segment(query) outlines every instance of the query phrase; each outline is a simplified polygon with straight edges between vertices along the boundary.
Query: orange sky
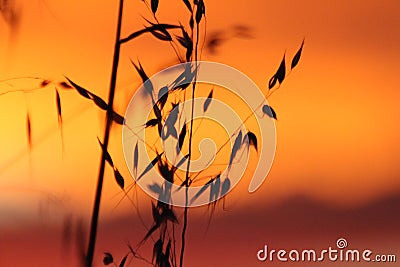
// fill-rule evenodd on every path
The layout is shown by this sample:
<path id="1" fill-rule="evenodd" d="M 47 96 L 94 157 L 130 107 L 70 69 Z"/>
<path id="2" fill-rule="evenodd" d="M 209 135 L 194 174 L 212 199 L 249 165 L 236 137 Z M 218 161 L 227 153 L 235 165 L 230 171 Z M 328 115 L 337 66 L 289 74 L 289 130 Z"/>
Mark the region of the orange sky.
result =
<path id="1" fill-rule="evenodd" d="M 400 92 L 397 84 L 400 37 L 400 4 L 397 0 L 377 1 L 270 1 L 207 1 L 207 33 L 221 32 L 230 37 L 234 25 L 248 26 L 252 39 L 232 38 L 223 43 L 214 56 L 205 48 L 201 59 L 225 63 L 247 74 L 263 89 L 267 86 L 268 80 L 278 66 L 284 51 L 290 59 L 297 50 L 304 36 L 306 41 L 299 66 L 287 79 L 280 90 L 268 100 L 278 113 L 277 130 L 277 153 L 271 172 L 261 188 L 251 196 L 246 192 L 248 181 L 244 181 L 232 195 L 230 203 L 234 209 L 256 205 L 269 205 L 297 195 L 301 195 L 329 205 L 341 207 L 359 207 L 400 192 L 399 167 L 398 161 L 400 148 L 398 120 Z M 64 121 L 64 153 L 61 146 L 57 122 L 54 91 L 49 88 L 30 94 L 11 93 L 0 96 L 0 212 L 7 215 L 0 218 L 0 227 L 23 225 L 19 218 L 40 221 L 41 211 L 51 221 L 71 212 L 88 218 L 93 196 L 100 150 L 95 136 L 102 136 L 103 113 L 73 92 L 61 92 Z M 22 20 L 18 34 L 13 39 L 5 22 L 0 19 L 0 81 L 15 77 L 36 76 L 60 80 L 65 75 L 106 99 L 109 81 L 117 6 L 115 1 L 59 1 L 45 0 L 21 1 Z M 122 114 L 133 90 L 141 83 L 130 64 L 130 58 L 140 60 L 150 74 L 176 62 L 170 46 L 155 41 L 150 37 L 143 37 L 122 48 L 116 108 Z M 129 203 L 124 203 L 115 208 L 121 195 L 111 175 L 111 171 L 107 171 L 102 210 L 106 214 L 124 214 Z M 123 33 L 124 37 L 144 24 L 140 14 L 148 14 L 141 1 L 126 1 Z M 177 1 L 160 1 L 160 19 L 168 21 L 187 21 L 186 9 Z M 121 130 L 115 126 L 109 150 L 127 177 L 121 150 Z M 25 124 L 27 106 L 32 116 L 33 148 L 30 157 L 27 152 Z M 18 81 L 13 83 L 14 88 L 35 86 L 32 82 Z M 11 89 L 4 83 L 0 83 L 0 94 Z"/>

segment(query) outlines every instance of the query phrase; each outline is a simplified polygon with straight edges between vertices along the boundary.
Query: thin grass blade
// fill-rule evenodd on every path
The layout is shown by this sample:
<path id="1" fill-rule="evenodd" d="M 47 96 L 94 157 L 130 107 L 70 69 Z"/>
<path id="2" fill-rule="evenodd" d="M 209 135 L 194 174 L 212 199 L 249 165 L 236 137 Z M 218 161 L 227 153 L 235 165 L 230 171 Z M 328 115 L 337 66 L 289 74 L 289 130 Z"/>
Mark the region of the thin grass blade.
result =
<path id="1" fill-rule="evenodd" d="M 302 43 L 299 49 L 295 55 L 292 60 L 291 67 L 291 69 L 295 68 L 297 65 L 300 59 L 302 52 L 302 50 L 304 45 L 305 39 L 303 39 Z"/>
<path id="2" fill-rule="evenodd" d="M 123 177 L 117 168 L 114 168 L 114 173 L 115 179 L 119 187 L 123 190 L 124 188 L 124 179 Z"/>
<path id="3" fill-rule="evenodd" d="M 134 149 L 133 165 L 133 168 L 135 177 L 137 177 L 138 160 L 139 156 L 138 149 L 138 143 L 137 141 Z"/>
<path id="4" fill-rule="evenodd" d="M 162 153 L 158 155 L 149 163 L 145 169 L 140 175 L 137 179 L 138 182 L 146 173 L 147 173 L 155 166 L 163 154 L 165 152 L 162 152 Z"/>
<path id="5" fill-rule="evenodd" d="M 283 58 L 279 67 L 275 75 L 280 84 L 282 83 L 285 77 L 286 73 L 285 58 L 285 53 L 283 57 Z"/>
<path id="6" fill-rule="evenodd" d="M 256 151 L 258 151 L 257 142 L 257 138 L 255 134 L 249 131 L 246 135 L 246 137 L 247 137 L 249 141 L 249 145 L 254 147 Z"/>
<path id="7" fill-rule="evenodd" d="M 271 118 L 272 118 L 276 120 L 277 120 L 277 115 L 275 111 L 272 107 L 268 105 L 264 105 L 262 108 L 263 113 L 265 114 Z"/>
<path id="8" fill-rule="evenodd" d="M 110 165 L 113 169 L 114 168 L 114 164 L 112 159 L 109 153 L 105 148 L 103 144 L 97 136 L 98 143 L 99 143 L 102 150 L 104 154 L 106 160 Z"/>
<path id="9" fill-rule="evenodd" d="M 79 94 L 88 99 L 91 99 L 90 95 L 87 90 L 75 83 L 67 77 L 65 77 L 72 86 L 76 89 Z"/>
<path id="10" fill-rule="evenodd" d="M 125 256 L 121 261 L 119 265 L 119 267 L 124 267 L 127 260 L 129 254 L 126 254 Z"/>
<path id="11" fill-rule="evenodd" d="M 27 140 L 29 148 L 30 150 L 32 147 L 32 137 L 31 122 L 29 113 L 27 113 L 26 129 L 27 131 Z"/>
<path id="12" fill-rule="evenodd" d="M 206 112 L 208 110 L 209 106 L 211 103 L 213 96 L 213 91 L 212 89 L 208 96 L 205 102 L 203 107 L 203 111 Z"/>

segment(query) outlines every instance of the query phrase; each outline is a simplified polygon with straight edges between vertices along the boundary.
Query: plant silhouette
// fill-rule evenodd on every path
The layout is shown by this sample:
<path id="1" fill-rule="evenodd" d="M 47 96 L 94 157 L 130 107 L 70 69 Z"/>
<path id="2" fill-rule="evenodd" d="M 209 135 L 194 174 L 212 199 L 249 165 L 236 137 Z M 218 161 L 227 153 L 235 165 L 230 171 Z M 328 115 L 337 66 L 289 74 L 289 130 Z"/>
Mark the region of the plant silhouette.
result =
<path id="1" fill-rule="evenodd" d="M 125 37 L 121 37 L 121 28 L 124 10 L 124 0 L 120 0 L 119 5 L 108 99 L 103 99 L 89 90 L 82 87 L 71 77 L 65 77 L 65 81 L 53 81 L 46 79 L 36 78 L 39 82 L 38 88 L 53 88 L 55 93 L 55 102 L 59 127 L 62 135 L 63 118 L 61 90 L 74 90 L 82 97 L 93 102 L 96 107 L 106 112 L 104 135 L 98 139 L 102 155 L 100 162 L 91 222 L 89 240 L 83 265 L 91 267 L 93 263 L 105 169 L 109 166 L 113 170 L 115 181 L 126 196 L 132 187 L 127 187 L 125 179 L 115 164 L 108 150 L 112 124 L 123 125 L 125 118 L 113 110 L 116 88 L 121 46 L 144 35 L 152 35 L 157 41 L 170 43 L 180 63 L 189 63 L 170 85 L 159 88 L 155 88 L 140 61 L 132 62 L 133 67 L 142 81 L 148 95 L 152 102 L 152 114 L 141 130 L 156 131 L 156 141 L 172 138 L 177 139 L 176 154 L 187 148 L 187 154 L 175 165 L 169 162 L 165 152 L 146 140 L 139 140 L 145 143 L 155 155 L 151 162 L 140 172 L 138 164 L 140 155 L 137 142 L 134 147 L 132 164 L 136 183 L 154 168 L 168 182 L 161 185 L 154 183 L 148 188 L 159 196 L 158 200 L 151 203 L 152 223 L 147 232 L 135 248 L 129 245 L 127 254 L 116 263 L 111 252 L 104 253 L 103 261 L 104 265 L 126 266 L 133 260 L 143 261 L 157 267 L 183 267 L 185 263 L 184 258 L 187 240 L 189 204 L 194 202 L 209 190 L 209 206 L 213 211 L 219 198 L 227 193 L 231 188 L 231 179 L 222 176 L 220 171 L 211 176 L 201 176 L 202 170 L 194 175 L 190 170 L 191 160 L 193 156 L 193 140 L 197 130 L 194 126 L 194 112 L 197 83 L 198 66 L 203 38 L 200 33 L 206 22 L 206 6 L 203 0 L 182 0 L 182 4 L 187 8 L 189 20 L 187 25 L 160 22 L 157 13 L 160 6 L 158 0 L 142 1 L 148 8 L 151 19 L 145 19 L 147 25 Z M 234 136 L 234 144 L 230 152 L 229 161 L 225 164 L 229 170 L 238 158 L 241 150 L 246 143 L 258 152 L 259 144 L 256 134 L 250 130 L 244 132 L 239 127 Z M 275 73 L 269 80 L 265 95 L 266 99 L 279 89 L 287 76 L 286 55 L 285 53 Z M 181 209 L 162 201 L 171 197 L 171 187 L 168 183 L 180 185 L 185 192 L 185 206 Z M 151 261 L 136 253 L 142 245 L 150 240 L 154 241 Z M 26 118 L 27 142 L 30 150 L 33 144 L 31 136 L 33 124 L 28 110 Z M 207 43 L 208 49 L 215 54 L 217 46 L 226 38 L 215 35 Z M 277 120 L 277 114 L 272 107 L 262 103 L 258 108 L 269 118 Z M 188 94 L 190 98 L 190 117 L 182 119 L 183 111 L 177 107 L 186 100 Z M 214 100 L 214 94 L 217 89 L 213 87 L 209 92 L 202 107 L 205 114 Z M 304 40 L 291 62 L 290 71 L 298 65 L 304 45 Z M 194 183 L 201 183 L 201 189 L 189 199 L 188 190 Z M 246 27 L 236 26 L 234 36 L 248 36 Z M 2 11 L 3 15 L 10 19 L 10 25 L 15 22 L 11 20 L 9 11 Z M 217 149 L 217 154 L 229 143 L 229 139 Z M 251 113 L 242 122 L 242 126 L 255 114 Z M 175 126 L 177 121 L 183 126 L 179 130 Z M 180 167 L 186 168 L 182 178 Z M 178 216 L 177 212 L 182 212 L 182 219 Z M 180 229 L 180 235 L 176 232 Z"/>

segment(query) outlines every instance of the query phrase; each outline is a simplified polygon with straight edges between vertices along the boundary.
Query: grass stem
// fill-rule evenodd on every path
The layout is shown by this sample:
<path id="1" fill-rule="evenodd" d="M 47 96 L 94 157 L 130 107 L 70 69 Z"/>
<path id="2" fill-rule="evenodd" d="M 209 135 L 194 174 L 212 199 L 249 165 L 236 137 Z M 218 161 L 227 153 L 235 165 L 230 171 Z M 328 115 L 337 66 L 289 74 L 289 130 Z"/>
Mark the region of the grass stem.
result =
<path id="1" fill-rule="evenodd" d="M 107 113 L 106 116 L 106 123 L 103 143 L 104 147 L 102 151 L 102 155 L 100 164 L 98 177 L 95 198 L 92 215 L 90 230 L 90 234 L 88 248 L 86 255 L 86 267 L 92 267 L 94 253 L 95 249 L 97 230 L 99 213 L 102 190 L 104 177 L 104 173 L 106 162 L 106 153 L 110 135 L 110 131 L 112 123 L 113 107 L 114 98 L 116 86 L 118 67 L 119 63 L 120 51 L 121 44 L 120 39 L 122 23 L 123 8 L 124 0 L 120 0 L 119 3 L 118 18 L 114 51 L 110 84 Z"/>

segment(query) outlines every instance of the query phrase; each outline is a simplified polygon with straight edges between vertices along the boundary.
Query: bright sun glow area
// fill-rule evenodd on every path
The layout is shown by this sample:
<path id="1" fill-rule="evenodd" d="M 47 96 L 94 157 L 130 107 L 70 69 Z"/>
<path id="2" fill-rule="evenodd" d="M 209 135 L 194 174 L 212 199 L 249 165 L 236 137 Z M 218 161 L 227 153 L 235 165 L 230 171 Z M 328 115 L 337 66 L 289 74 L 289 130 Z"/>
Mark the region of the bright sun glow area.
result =
<path id="1" fill-rule="evenodd" d="M 250 152 L 251 163 L 243 179 L 224 203 L 232 213 L 256 210 L 256 207 L 272 207 L 295 197 L 301 197 L 339 209 L 360 208 L 400 193 L 399 173 L 400 129 L 398 125 L 400 91 L 398 87 L 398 63 L 400 59 L 400 2 L 396 0 L 378 1 L 330 1 L 322 3 L 315 1 L 222 1 L 207 1 L 207 38 L 222 35 L 221 45 L 214 50 L 202 46 L 201 58 L 230 65 L 248 75 L 261 89 L 266 90 L 269 79 L 275 72 L 284 54 L 291 60 L 305 37 L 305 43 L 300 63 L 285 80 L 281 87 L 268 101 L 277 112 L 277 150 L 271 171 L 259 190 L 250 195 L 247 190 L 257 155 L 255 151 Z M 58 124 L 55 89 L 53 84 L 40 89 L 40 81 L 28 77 L 37 77 L 57 81 L 64 81 L 64 75 L 106 100 L 108 92 L 117 8 L 116 1 L 86 1 L 21 0 L 14 2 L 22 14 L 18 29 L 9 27 L 5 18 L 0 19 L 0 231 L 16 231 L 30 224 L 58 227 L 69 213 L 87 222 L 90 217 L 101 151 L 96 137 L 103 138 L 105 113 L 72 90 L 59 89 L 62 105 L 63 125 L 61 130 Z M 123 115 L 133 93 L 142 83 L 131 63 L 140 61 L 149 75 L 178 62 L 170 45 L 156 41 L 150 36 L 144 36 L 122 47 L 115 102 L 115 110 Z M 101 209 L 102 220 L 109 221 L 116 217 L 131 214 L 135 210 L 116 184 L 111 169 L 107 169 Z M 146 24 L 141 15 L 150 13 L 141 1 L 126 1 L 122 36 L 126 36 Z M 121 127 L 116 125 L 112 127 L 109 151 L 129 186 L 133 183 L 122 153 Z M 160 20 L 179 23 L 176 18 L 187 18 L 185 6 L 177 1 L 160 1 Z M 32 146 L 30 150 L 27 138 L 27 113 L 30 117 Z M 145 201 L 139 201 L 139 208 L 148 209 L 150 200 L 143 194 L 138 193 Z M 229 97 L 218 91 L 215 97 L 230 102 Z M 229 158 L 225 150 L 217 161 Z M 194 211 L 193 216 L 202 217 L 204 213 Z M 225 134 L 212 132 L 222 140 Z M 200 131 L 199 137 L 206 137 L 207 131 Z M 246 34 L 240 34 L 237 29 L 246 29 Z M 206 87 L 203 95 L 207 96 L 210 88 Z M 263 226 L 253 224 L 254 231 Z M 212 128 L 212 123 L 203 123 L 208 128 Z M 219 229 L 221 222 L 217 221 L 215 227 Z"/>

